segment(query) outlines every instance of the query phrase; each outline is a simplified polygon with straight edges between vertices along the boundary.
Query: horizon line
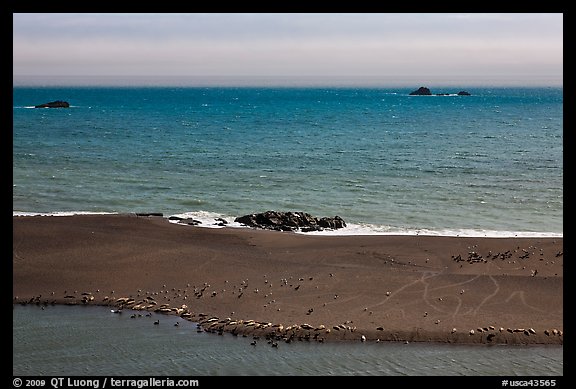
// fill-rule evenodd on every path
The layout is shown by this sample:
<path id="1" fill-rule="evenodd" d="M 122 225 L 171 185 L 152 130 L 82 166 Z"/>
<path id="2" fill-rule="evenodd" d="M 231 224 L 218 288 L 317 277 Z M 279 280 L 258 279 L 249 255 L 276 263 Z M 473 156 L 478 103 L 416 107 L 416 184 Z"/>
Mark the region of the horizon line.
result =
<path id="1" fill-rule="evenodd" d="M 520 75 L 513 78 L 508 75 L 476 76 L 455 76 L 451 77 L 444 75 L 398 76 L 381 76 L 375 75 L 361 76 L 337 75 L 331 76 L 301 75 L 152 75 L 13 75 L 13 87 L 68 86 L 131 86 L 212 87 L 408 87 L 430 86 L 437 87 L 482 87 L 489 86 L 563 87 L 563 76 L 539 75 Z"/>

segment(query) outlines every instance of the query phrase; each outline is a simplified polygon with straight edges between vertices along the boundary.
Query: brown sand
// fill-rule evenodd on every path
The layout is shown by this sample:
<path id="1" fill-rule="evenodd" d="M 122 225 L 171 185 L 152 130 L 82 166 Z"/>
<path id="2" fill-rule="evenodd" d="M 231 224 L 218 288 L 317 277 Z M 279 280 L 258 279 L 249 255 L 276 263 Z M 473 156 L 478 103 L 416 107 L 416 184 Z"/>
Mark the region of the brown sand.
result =
<path id="1" fill-rule="evenodd" d="M 316 236 L 235 228 L 212 229 L 175 225 L 160 217 L 140 217 L 133 215 L 78 215 L 69 217 L 13 217 L 13 294 L 15 303 L 103 304 L 119 307 L 128 315 L 140 308 L 179 315 L 202 324 L 203 329 L 211 332 L 226 331 L 238 334 L 274 334 L 277 339 L 338 340 L 366 340 L 428 341 L 470 343 L 563 343 L 563 238 L 490 238 L 407 236 Z"/>

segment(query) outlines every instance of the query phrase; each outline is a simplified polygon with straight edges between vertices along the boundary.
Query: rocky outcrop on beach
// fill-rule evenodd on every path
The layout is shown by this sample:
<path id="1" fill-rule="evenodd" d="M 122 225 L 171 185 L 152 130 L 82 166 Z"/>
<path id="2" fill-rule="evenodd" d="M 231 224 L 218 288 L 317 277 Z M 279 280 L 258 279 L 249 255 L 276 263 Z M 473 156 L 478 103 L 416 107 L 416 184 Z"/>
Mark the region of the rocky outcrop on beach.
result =
<path id="1" fill-rule="evenodd" d="M 272 230 L 283 231 L 294 231 L 299 230 L 303 232 L 320 231 L 327 229 L 338 229 L 346 226 L 345 222 L 340 216 L 316 218 L 305 212 L 289 212 L 267 211 L 266 212 L 240 216 L 234 221 L 250 227 Z"/>
<path id="2" fill-rule="evenodd" d="M 36 107 L 34 108 L 69 108 L 70 106 L 70 104 L 68 102 L 64 101 L 57 100 L 57 101 L 50 102 L 34 106 Z"/>
<path id="3" fill-rule="evenodd" d="M 457 95 L 462 96 L 470 96 L 471 94 L 469 92 L 465 91 L 459 91 L 457 94 Z"/>

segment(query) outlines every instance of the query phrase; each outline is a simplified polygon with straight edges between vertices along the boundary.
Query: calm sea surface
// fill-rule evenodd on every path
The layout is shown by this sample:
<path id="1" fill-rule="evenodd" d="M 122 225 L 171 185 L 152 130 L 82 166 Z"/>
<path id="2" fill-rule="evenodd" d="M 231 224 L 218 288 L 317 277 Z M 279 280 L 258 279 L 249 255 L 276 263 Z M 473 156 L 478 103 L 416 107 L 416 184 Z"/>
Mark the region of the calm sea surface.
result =
<path id="1" fill-rule="evenodd" d="M 563 235 L 563 88 L 470 88 L 471 96 L 407 96 L 411 89 L 290 88 L 13 88 L 13 211 L 42 213 L 65 212 L 161 212 L 166 215 L 185 214 L 210 223 L 218 216 L 231 221 L 239 215 L 270 210 L 308 212 L 317 217 L 339 215 L 350 225 L 347 233 L 424 233 L 456 235 Z M 33 105 L 55 100 L 70 101 L 70 109 L 32 109 Z M 455 88 L 436 88 L 432 92 L 456 92 Z"/>
<path id="2" fill-rule="evenodd" d="M 195 324 L 176 317 L 155 314 L 151 317 L 130 318 L 129 314 L 114 314 L 106 307 L 49 306 L 42 310 L 38 306 L 16 306 L 13 311 L 13 375 L 184 375 L 188 376 L 217 375 L 335 375 L 440 376 L 563 376 L 563 346 L 506 346 L 429 344 L 392 342 L 324 343 L 306 342 L 280 343 L 278 348 L 272 348 L 263 338 L 253 347 L 251 337 L 235 337 L 230 334 L 220 335 L 205 333 L 197 333 Z M 159 318 L 160 325 L 152 324 Z"/>

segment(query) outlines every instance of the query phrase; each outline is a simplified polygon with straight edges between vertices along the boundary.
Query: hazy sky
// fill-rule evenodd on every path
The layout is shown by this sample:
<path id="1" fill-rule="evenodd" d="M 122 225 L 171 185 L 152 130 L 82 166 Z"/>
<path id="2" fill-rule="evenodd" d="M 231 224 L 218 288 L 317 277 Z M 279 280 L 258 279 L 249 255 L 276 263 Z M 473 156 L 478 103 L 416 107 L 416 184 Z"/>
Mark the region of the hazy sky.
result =
<path id="1" fill-rule="evenodd" d="M 288 79 L 309 82 L 322 79 L 327 83 L 354 79 L 377 84 L 402 84 L 415 85 L 446 84 L 475 85 L 480 84 L 561 85 L 563 78 L 563 14 L 377 14 L 147 14 L 13 14 L 13 72 L 15 84 L 34 75 L 48 80 L 56 76 L 70 76 L 77 81 L 87 80 L 84 76 L 118 76 L 117 81 L 132 76 L 185 76 L 197 80 L 266 80 L 281 83 Z"/>

